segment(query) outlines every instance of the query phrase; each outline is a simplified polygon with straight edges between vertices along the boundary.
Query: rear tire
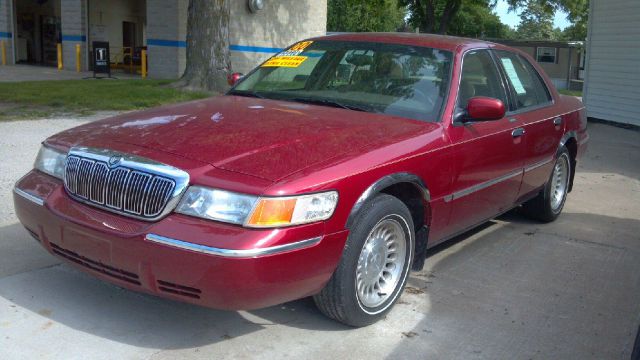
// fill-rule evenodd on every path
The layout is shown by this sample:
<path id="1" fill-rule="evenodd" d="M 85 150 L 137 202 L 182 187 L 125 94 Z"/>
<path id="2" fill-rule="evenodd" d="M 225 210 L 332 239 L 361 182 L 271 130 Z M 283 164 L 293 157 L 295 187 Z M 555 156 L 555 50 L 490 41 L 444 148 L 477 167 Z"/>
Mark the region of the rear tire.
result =
<path id="1" fill-rule="evenodd" d="M 413 258 L 415 243 L 414 228 L 410 211 L 399 199 L 386 194 L 380 194 L 366 204 L 357 216 L 346 243 L 341 260 L 336 270 L 323 290 L 313 298 L 319 310 L 327 316 L 346 325 L 357 327 L 370 325 L 384 316 L 396 302 L 405 286 Z"/>
<path id="2" fill-rule="evenodd" d="M 534 198 L 523 204 L 523 212 L 529 217 L 544 222 L 553 222 L 561 213 L 567 197 L 572 170 L 571 165 L 570 154 L 566 147 L 563 146 L 559 149 L 553 169 L 549 178 L 542 191 Z"/>

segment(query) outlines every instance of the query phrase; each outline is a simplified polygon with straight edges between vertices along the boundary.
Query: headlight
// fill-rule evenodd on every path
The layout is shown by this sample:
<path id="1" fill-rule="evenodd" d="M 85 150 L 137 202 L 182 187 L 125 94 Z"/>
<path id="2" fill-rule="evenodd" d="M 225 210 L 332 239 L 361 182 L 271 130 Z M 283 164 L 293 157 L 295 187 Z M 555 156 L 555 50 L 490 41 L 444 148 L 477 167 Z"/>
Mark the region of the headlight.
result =
<path id="1" fill-rule="evenodd" d="M 186 192 L 176 210 L 176 212 L 208 219 L 215 220 L 237 224 L 243 224 L 245 220 L 251 212 L 258 198 L 254 196 L 238 194 L 221 190 L 204 188 L 205 187 L 192 186 Z"/>
<path id="2" fill-rule="evenodd" d="M 57 178 L 61 179 L 63 178 L 66 154 L 57 151 L 51 148 L 44 146 L 42 146 L 35 161 L 34 168 L 46 173 Z"/>
<path id="3" fill-rule="evenodd" d="M 176 212 L 208 219 L 237 224 L 241 224 L 248 227 L 277 227 L 309 223 L 328 219 L 333 213 L 337 204 L 338 194 L 334 191 L 322 193 L 289 197 L 266 197 L 260 198 L 255 196 L 239 194 L 221 190 L 192 186 L 187 191 L 177 208 Z"/>

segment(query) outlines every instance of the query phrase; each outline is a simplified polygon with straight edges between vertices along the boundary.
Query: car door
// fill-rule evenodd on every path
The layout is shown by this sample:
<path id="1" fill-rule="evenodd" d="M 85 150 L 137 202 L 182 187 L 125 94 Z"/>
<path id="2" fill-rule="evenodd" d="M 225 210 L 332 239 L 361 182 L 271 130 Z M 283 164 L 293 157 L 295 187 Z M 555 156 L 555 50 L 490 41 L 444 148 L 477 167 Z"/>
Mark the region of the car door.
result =
<path id="1" fill-rule="evenodd" d="M 518 198 L 522 200 L 535 194 L 543 186 L 550 176 L 556 151 L 564 130 L 564 124 L 561 116 L 556 109 L 551 94 L 538 70 L 524 57 L 511 51 L 496 50 L 495 54 L 499 65 L 507 81 L 514 107 L 507 115 L 521 123 L 524 130 L 523 138 L 524 146 L 524 175 Z"/>
<path id="2" fill-rule="evenodd" d="M 519 134 L 521 123 L 505 117 L 500 120 L 471 122 L 452 121 L 447 131 L 452 145 L 451 158 L 454 169 L 454 175 L 452 181 L 452 193 L 445 197 L 445 202 L 451 202 L 451 214 L 447 228 L 450 234 L 458 233 L 509 209 L 513 206 L 520 186 L 523 163 L 523 143 Z M 484 96 L 502 100 L 508 108 L 510 106 L 504 81 L 489 50 L 483 49 L 467 51 L 463 58 L 456 109 L 458 113 L 465 110 L 469 99 L 476 96 Z"/>

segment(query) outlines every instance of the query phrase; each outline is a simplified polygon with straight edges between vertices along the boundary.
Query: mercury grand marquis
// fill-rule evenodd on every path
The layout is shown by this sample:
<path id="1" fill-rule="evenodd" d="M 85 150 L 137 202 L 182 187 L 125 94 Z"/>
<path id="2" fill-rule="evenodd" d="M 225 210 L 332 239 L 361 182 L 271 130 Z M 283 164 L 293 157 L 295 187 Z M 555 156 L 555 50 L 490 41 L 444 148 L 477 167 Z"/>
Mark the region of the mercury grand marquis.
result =
<path id="1" fill-rule="evenodd" d="M 410 270 L 422 269 L 428 249 L 514 208 L 545 223 L 559 217 L 572 186 L 577 162 L 585 150 L 588 139 L 584 106 L 576 98 L 559 95 L 549 78 L 528 55 L 502 45 L 469 39 L 417 34 L 338 34 L 301 41 L 268 59 L 247 75 L 230 75 L 231 89 L 223 96 L 126 114 L 76 127 L 44 140 L 33 169 L 16 183 L 14 190 L 15 211 L 23 225 L 48 252 L 97 277 L 129 289 L 219 309 L 255 309 L 312 296 L 321 313 L 350 326 L 367 326 L 387 314 L 402 292 Z"/>

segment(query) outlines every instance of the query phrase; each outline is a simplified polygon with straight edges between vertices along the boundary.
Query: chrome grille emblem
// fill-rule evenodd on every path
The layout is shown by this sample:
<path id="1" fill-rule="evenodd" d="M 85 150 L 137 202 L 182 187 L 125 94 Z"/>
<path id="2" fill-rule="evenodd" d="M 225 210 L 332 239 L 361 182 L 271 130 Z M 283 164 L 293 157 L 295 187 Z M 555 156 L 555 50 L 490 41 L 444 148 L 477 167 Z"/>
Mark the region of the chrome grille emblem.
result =
<path id="1" fill-rule="evenodd" d="M 113 168 L 120 164 L 121 160 L 122 162 L 122 157 L 120 156 L 111 156 L 109 159 L 108 164 L 109 162 L 109 167 Z"/>
<path id="2" fill-rule="evenodd" d="M 189 181 L 189 175 L 185 172 L 176 168 L 147 159 L 131 155 L 119 154 L 109 150 L 89 148 L 72 148 L 67 157 L 64 178 L 65 189 L 70 196 L 79 201 L 114 212 L 124 215 L 145 220 L 155 220 L 167 214 L 176 206 L 180 196 L 185 190 Z"/>

